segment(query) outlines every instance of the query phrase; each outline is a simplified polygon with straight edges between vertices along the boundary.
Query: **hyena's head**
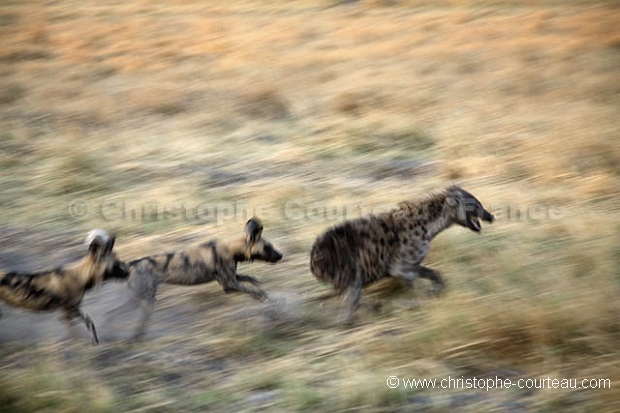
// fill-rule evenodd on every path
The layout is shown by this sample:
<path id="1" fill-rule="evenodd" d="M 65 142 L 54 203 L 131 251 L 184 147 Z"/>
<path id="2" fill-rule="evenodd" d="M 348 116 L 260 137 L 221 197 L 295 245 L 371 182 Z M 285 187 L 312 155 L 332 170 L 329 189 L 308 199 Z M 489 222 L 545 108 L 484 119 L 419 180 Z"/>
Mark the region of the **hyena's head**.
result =
<path id="1" fill-rule="evenodd" d="M 118 260 L 113 249 L 115 241 L 115 237 L 100 229 L 96 229 L 89 232 L 86 238 L 85 242 L 88 246 L 90 260 L 93 266 L 93 272 L 96 280 L 100 282 L 113 279 L 126 279 L 129 275 L 129 267 L 122 261 Z"/>
<path id="2" fill-rule="evenodd" d="M 246 259 L 250 261 L 257 260 L 268 261 L 266 262 L 275 263 L 282 259 L 282 254 L 272 246 L 273 245 L 262 237 L 263 226 L 261 222 L 258 218 L 254 217 L 247 221 L 245 226 L 246 238 Z"/>
<path id="3" fill-rule="evenodd" d="M 446 204 L 450 211 L 450 215 L 454 222 L 462 226 L 466 227 L 475 232 L 481 231 L 481 225 L 479 219 L 490 223 L 494 221 L 494 216 L 486 210 L 480 202 L 470 193 L 454 185 L 446 191 Z"/>

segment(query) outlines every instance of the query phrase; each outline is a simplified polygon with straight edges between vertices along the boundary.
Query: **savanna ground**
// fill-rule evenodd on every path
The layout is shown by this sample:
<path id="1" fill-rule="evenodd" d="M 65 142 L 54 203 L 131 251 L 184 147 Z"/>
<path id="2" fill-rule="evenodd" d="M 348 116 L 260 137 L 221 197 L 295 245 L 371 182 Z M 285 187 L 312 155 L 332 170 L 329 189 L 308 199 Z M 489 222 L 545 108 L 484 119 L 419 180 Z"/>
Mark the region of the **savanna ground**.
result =
<path id="1" fill-rule="evenodd" d="M 83 234 L 96 226 L 118 233 L 117 250 L 122 259 L 179 248 L 194 241 L 240 234 L 247 215 L 257 213 L 266 225 L 264 233 L 286 256 L 280 264 L 243 264 L 240 271 L 260 278 L 273 300 L 261 304 L 246 296 L 224 295 L 218 285 L 161 288 L 153 327 L 145 343 L 124 341 L 128 326 L 102 332 L 102 345 L 92 349 L 80 325 L 68 341 L 57 314 L 36 315 L 0 305 L 0 411 L 109 412 L 246 411 L 620 411 L 620 125 L 620 9 L 616 2 L 450 1 L 432 3 L 407 1 L 209 2 L 105 1 L 3 1 L 0 6 L 0 141 L 1 265 L 4 270 L 45 268 L 81 256 Z M 456 183 L 473 192 L 498 218 L 479 235 L 454 227 L 435 239 L 426 264 L 444 273 L 450 287 L 441 298 L 427 298 L 422 280 L 413 294 L 387 282 L 365 293 L 357 324 L 349 329 L 338 324 L 340 301 L 312 302 L 328 289 L 315 281 L 308 269 L 308 251 L 317 234 L 345 216 L 351 218 Z M 611 380 L 611 390 L 389 390 L 385 379 L 391 375 L 410 378 L 603 378 Z M 85 309 L 99 326 L 107 309 L 119 305 L 125 286 L 114 283 L 86 296 Z"/>

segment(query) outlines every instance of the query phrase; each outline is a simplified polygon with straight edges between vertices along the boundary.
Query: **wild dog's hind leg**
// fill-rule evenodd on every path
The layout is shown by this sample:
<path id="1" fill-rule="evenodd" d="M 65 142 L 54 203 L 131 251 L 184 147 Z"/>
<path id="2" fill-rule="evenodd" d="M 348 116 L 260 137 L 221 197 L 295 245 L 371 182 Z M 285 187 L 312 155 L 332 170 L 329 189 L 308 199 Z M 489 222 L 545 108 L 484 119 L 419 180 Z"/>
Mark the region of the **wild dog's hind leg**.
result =
<path id="1" fill-rule="evenodd" d="M 147 328 L 149 324 L 151 318 L 154 312 L 155 301 L 155 297 L 153 295 L 152 299 L 145 299 L 141 300 L 140 305 L 141 312 L 139 321 L 138 322 L 138 326 L 134 335 L 134 339 L 139 340 L 143 339 L 146 335 Z"/>
<path id="2" fill-rule="evenodd" d="M 91 338 L 91 342 L 93 346 L 99 345 L 99 341 L 93 321 L 91 320 L 89 316 L 83 313 L 77 308 L 73 308 L 65 311 L 62 318 L 66 325 L 69 330 L 70 328 L 76 318 L 80 319 L 84 322 L 86 327 L 90 334 Z"/>
<path id="3" fill-rule="evenodd" d="M 118 317 L 126 315 L 136 310 L 140 310 L 138 324 L 134 334 L 134 338 L 141 338 L 145 335 L 147 327 L 154 309 L 156 293 L 158 281 L 148 269 L 135 268 L 132 271 L 127 284 L 131 295 L 127 301 L 122 305 L 111 310 L 106 313 L 106 325 L 114 326 L 114 322 Z"/>
<path id="4" fill-rule="evenodd" d="M 135 296 L 139 301 L 140 315 L 137 328 L 133 338 L 139 340 L 144 338 L 151 318 L 154 310 L 158 280 L 148 268 L 136 268 L 130 277 L 129 284 L 130 289 L 134 292 Z"/>

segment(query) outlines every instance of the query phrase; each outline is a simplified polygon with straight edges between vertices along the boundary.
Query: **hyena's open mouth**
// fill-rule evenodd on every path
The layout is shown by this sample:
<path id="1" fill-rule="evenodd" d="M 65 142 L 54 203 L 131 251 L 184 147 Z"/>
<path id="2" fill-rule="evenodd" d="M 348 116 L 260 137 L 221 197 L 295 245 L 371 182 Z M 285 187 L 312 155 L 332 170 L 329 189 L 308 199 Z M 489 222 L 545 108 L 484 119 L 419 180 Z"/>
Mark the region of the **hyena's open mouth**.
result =
<path id="1" fill-rule="evenodd" d="M 481 230 L 481 226 L 480 222 L 478 218 L 472 215 L 469 218 L 470 228 L 477 232 L 478 232 Z"/>

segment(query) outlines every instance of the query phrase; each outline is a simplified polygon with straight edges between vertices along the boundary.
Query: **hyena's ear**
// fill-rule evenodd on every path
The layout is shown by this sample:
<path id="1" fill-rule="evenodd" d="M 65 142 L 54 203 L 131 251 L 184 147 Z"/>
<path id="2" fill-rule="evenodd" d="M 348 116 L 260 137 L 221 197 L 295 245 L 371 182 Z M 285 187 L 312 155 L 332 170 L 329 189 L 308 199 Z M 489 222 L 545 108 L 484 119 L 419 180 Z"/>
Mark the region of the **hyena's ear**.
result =
<path id="1" fill-rule="evenodd" d="M 247 236 L 246 241 L 248 245 L 252 245 L 260 239 L 262 233 L 263 227 L 261 221 L 257 218 L 253 217 L 246 222 L 245 228 L 246 236 Z"/>
<path id="2" fill-rule="evenodd" d="M 446 197 L 446 202 L 448 206 L 452 208 L 456 208 L 459 204 L 459 202 L 458 198 L 451 194 L 448 194 Z"/>

